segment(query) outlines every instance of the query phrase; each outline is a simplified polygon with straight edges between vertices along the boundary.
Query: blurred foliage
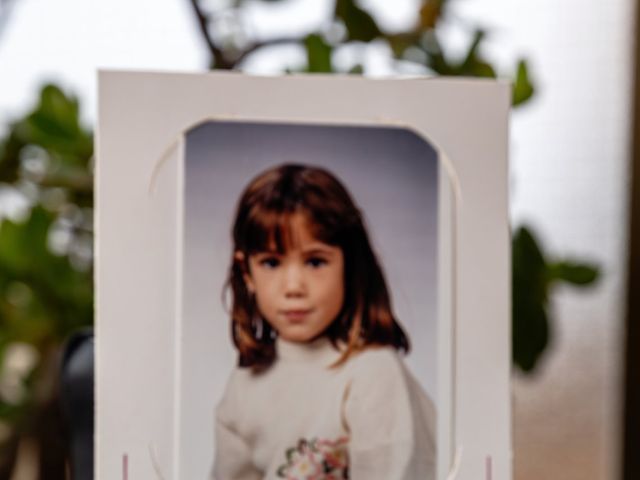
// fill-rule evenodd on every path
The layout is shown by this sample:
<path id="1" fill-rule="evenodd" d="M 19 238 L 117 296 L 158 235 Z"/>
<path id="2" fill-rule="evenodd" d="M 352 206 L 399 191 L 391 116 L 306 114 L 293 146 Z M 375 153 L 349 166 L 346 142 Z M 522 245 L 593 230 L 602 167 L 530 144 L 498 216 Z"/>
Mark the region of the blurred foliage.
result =
<path id="1" fill-rule="evenodd" d="M 382 36 L 382 33 L 372 15 L 365 10 L 359 7 L 354 0 L 335 0 L 334 20 L 341 21 L 346 29 L 347 34 L 346 41 L 355 41 L 370 42 Z"/>
<path id="2" fill-rule="evenodd" d="M 401 31 L 388 32 L 381 28 L 374 14 L 356 0 L 335 0 L 331 18 L 318 23 L 318 28 L 298 37 L 277 37 L 253 41 L 242 28 L 241 11 L 249 0 L 235 0 L 232 4 L 217 10 L 207 10 L 204 1 L 190 0 L 197 18 L 201 20 L 201 32 L 210 51 L 212 69 L 241 69 L 247 58 L 268 47 L 285 43 L 303 46 L 308 63 L 301 68 L 288 67 L 285 72 L 349 73 L 366 74 L 362 61 L 354 63 L 345 70 L 339 70 L 333 60 L 339 49 L 353 45 L 364 45 L 374 42 L 387 44 L 398 71 L 402 62 L 410 62 L 435 75 L 510 79 L 512 84 L 512 106 L 517 107 L 527 103 L 535 95 L 535 87 L 525 58 L 516 59 L 513 71 L 499 76 L 496 68 L 485 57 L 483 51 L 487 36 L 485 30 L 476 26 L 467 26 L 468 44 L 462 55 L 453 55 L 441 42 L 441 25 L 448 16 L 451 0 L 422 0 L 417 9 L 413 25 Z M 549 297 L 552 289 L 563 283 L 581 287 L 591 284 L 598 278 L 598 266 L 578 261 L 550 261 L 529 227 L 521 226 L 514 232 L 512 242 L 512 352 L 514 365 L 524 372 L 532 372 L 551 340 L 551 322 L 549 314 Z M 237 27 L 228 29 L 229 34 L 221 38 L 213 34 L 219 25 L 216 20 L 222 17 L 236 19 Z M 264 3 L 285 3 L 286 0 L 260 0 Z M 219 15 L 223 11 L 229 15 Z"/>
<path id="3" fill-rule="evenodd" d="M 550 293 L 553 287 L 562 282 L 578 286 L 589 285 L 598 278 L 597 266 L 580 262 L 561 261 L 553 262 L 546 258 L 533 234 L 527 227 L 521 226 L 514 232 L 512 242 L 512 319 L 513 361 L 524 372 L 533 371 L 539 358 L 547 347 L 550 340 L 551 328 L 548 314 Z"/>
<path id="4" fill-rule="evenodd" d="M 43 423 L 55 424 L 57 389 L 54 379 L 62 343 L 75 330 L 93 323 L 93 140 L 91 132 L 81 124 L 78 101 L 52 84 L 42 89 L 34 109 L 9 126 L 0 142 L 0 205 L 4 207 L 0 222 L 0 478 L 6 478 L 12 469 L 19 438 L 30 438 L 38 444 L 41 452 L 52 451 L 52 442 L 60 442 L 60 438 L 47 437 Z M 339 71 L 334 62 L 338 50 L 351 45 L 387 44 L 399 72 L 402 64 L 420 65 L 427 72 L 438 75 L 498 78 L 497 69 L 484 57 L 485 29 L 474 27 L 468 28 L 468 45 L 463 54 L 453 55 L 441 42 L 440 25 L 448 13 L 450 0 L 423 0 L 416 9 L 414 25 L 404 30 L 388 32 L 381 28 L 375 15 L 356 0 L 335 0 L 330 17 L 319 23 L 319 28 L 297 36 L 253 40 L 242 21 L 242 11 L 250 0 L 228 0 L 224 6 L 214 10 L 210 1 L 189 0 L 211 57 L 210 66 L 217 69 L 241 69 L 247 58 L 274 45 L 297 44 L 306 52 L 306 65 L 289 67 L 286 71 L 365 74 L 364 58 L 356 59 L 353 64 Z M 513 235 L 513 363 L 526 372 L 533 370 L 550 340 L 549 297 L 554 287 L 562 282 L 580 286 L 592 283 L 599 276 L 596 266 L 576 262 L 548 260 L 530 229 L 523 225 Z M 499 76 L 511 79 L 513 86 L 513 106 L 523 105 L 533 97 L 535 88 L 525 59 L 517 59 L 513 71 Z M 40 454 L 40 478 L 52 480 L 65 478 L 63 462 L 54 467 L 43 464 L 46 454 Z M 277 4 L 286 0 L 251 0 Z"/>
<path id="5" fill-rule="evenodd" d="M 327 44 L 321 36 L 316 34 L 310 34 L 305 39 L 305 46 L 307 54 L 308 72 L 332 72 L 331 60 L 332 48 L 329 44 Z"/>
<path id="6" fill-rule="evenodd" d="M 93 320 L 93 284 L 92 280 L 93 210 L 92 156 L 93 140 L 91 133 L 80 125 L 78 102 L 53 85 L 42 88 L 36 107 L 22 119 L 10 125 L 4 139 L 0 140 L 0 196 L 3 208 L 0 224 L 0 443 L 13 452 L 18 438 L 29 438 L 41 448 L 52 450 L 51 438 L 44 434 L 43 423 L 58 423 L 57 410 L 52 408 L 58 395 L 55 379 L 61 346 L 70 333 L 82 327 L 91 325 Z M 50 465 L 44 465 L 41 458 L 40 471 L 46 471 L 49 478 L 63 478 L 64 470 L 55 475 Z M 0 473 L 15 460 L 9 455 L 1 455 Z"/>

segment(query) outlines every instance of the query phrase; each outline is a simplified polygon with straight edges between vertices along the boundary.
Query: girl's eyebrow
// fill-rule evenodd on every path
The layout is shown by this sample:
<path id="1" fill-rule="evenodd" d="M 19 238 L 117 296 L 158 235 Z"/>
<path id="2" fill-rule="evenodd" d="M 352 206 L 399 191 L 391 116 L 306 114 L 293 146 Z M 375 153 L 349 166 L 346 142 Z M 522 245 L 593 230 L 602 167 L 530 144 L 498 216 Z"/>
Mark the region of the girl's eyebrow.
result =
<path id="1" fill-rule="evenodd" d="M 321 245 L 312 245 L 302 251 L 302 254 L 307 255 L 321 254 L 330 255 L 334 254 L 333 250 L 328 247 L 325 247 Z M 282 252 L 280 252 L 276 248 L 272 249 L 269 249 L 257 251 L 251 255 L 258 256 L 282 255 Z"/>
<path id="2" fill-rule="evenodd" d="M 325 247 L 319 246 L 313 246 L 309 248 L 304 250 L 303 252 L 305 255 L 322 254 L 332 255 L 334 252 L 331 250 Z"/>
<path id="3" fill-rule="evenodd" d="M 279 253 L 277 249 L 268 249 L 270 250 L 265 250 L 257 251 L 252 255 L 256 256 L 275 255 L 280 255 L 280 251 Z"/>

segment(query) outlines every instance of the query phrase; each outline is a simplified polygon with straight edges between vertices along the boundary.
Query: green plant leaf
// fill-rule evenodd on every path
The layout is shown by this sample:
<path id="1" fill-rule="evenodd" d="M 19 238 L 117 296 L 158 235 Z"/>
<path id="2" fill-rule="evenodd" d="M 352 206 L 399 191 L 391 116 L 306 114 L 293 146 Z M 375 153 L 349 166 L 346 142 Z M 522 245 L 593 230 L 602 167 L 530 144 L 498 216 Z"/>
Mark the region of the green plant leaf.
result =
<path id="1" fill-rule="evenodd" d="M 591 284 L 597 280 L 599 276 L 599 270 L 597 266 L 590 264 L 566 261 L 549 264 L 548 273 L 550 281 L 563 281 L 578 286 L 586 286 Z"/>
<path id="2" fill-rule="evenodd" d="M 546 271 L 546 263 L 541 249 L 534 235 L 527 227 L 523 226 L 516 230 L 512 239 L 512 354 L 514 364 L 526 372 L 531 372 L 550 341 L 550 329 L 546 311 L 547 292 Z"/>
<path id="3" fill-rule="evenodd" d="M 513 280 L 519 284 L 526 285 L 527 287 L 526 295 L 543 302 L 546 298 L 546 263 L 541 249 L 536 239 L 530 229 L 525 226 L 522 226 L 515 231 L 512 240 L 512 252 Z"/>
<path id="4" fill-rule="evenodd" d="M 492 65 L 487 62 L 481 57 L 480 48 L 486 34 L 483 30 L 477 29 L 474 33 L 473 38 L 464 59 L 457 65 L 453 69 L 453 74 L 459 76 L 466 76 L 477 77 L 494 78 L 496 77 L 496 73 Z"/>
<path id="5" fill-rule="evenodd" d="M 382 33 L 373 17 L 366 11 L 358 6 L 354 0 L 336 0 L 334 15 L 336 19 L 340 19 L 344 24 L 347 31 L 347 40 L 356 41 L 369 42 L 377 38 L 382 36 Z"/>
<path id="6" fill-rule="evenodd" d="M 520 60 L 518 63 L 517 71 L 515 80 L 513 84 L 512 104 L 514 107 L 522 104 L 528 101 L 534 94 L 535 90 L 530 78 L 527 64 L 525 60 Z"/>
<path id="7" fill-rule="evenodd" d="M 332 47 L 326 43 L 320 35 L 314 34 L 306 36 L 305 45 L 307 53 L 308 65 L 308 72 L 321 73 L 333 72 L 331 60 Z"/>
<path id="8" fill-rule="evenodd" d="M 48 244 L 49 232 L 54 219 L 54 215 L 40 207 L 34 207 L 25 222 L 15 222 L 5 219 L 0 225 L 0 286 L 4 301 L 0 306 L 6 326 L 13 325 L 12 338 L 37 343 L 47 337 L 61 339 L 74 328 L 92 323 L 93 296 L 92 271 L 79 271 L 73 268 L 67 257 L 55 255 L 49 251 Z M 11 302 L 8 296 L 8 288 L 16 282 L 20 282 L 31 292 L 29 301 Z"/>
<path id="9" fill-rule="evenodd" d="M 482 61 L 476 60 L 467 66 L 467 70 L 465 71 L 465 75 L 476 77 L 485 78 L 496 78 L 496 73 L 493 67 L 489 63 Z"/>
<path id="10" fill-rule="evenodd" d="M 479 54 L 479 49 L 482 42 L 485 36 L 485 32 L 481 29 L 477 29 L 474 33 L 471 43 L 468 48 L 467 52 L 464 59 L 461 63 L 459 67 L 461 71 L 465 71 L 470 68 L 471 64 L 477 61 Z"/>
<path id="11" fill-rule="evenodd" d="M 59 87 L 52 85 L 47 85 L 41 90 L 39 102 L 34 111 L 15 127 L 24 144 L 35 144 L 66 159 L 81 162 L 89 158 L 92 151 L 92 137 L 88 132 L 84 131 L 80 124 L 78 103 L 75 98 L 65 95 Z"/>
<path id="12" fill-rule="evenodd" d="M 435 31 L 427 31 L 420 41 L 420 46 L 427 55 L 426 66 L 439 75 L 455 75 L 457 74 L 456 70 L 445 56 L 441 44 Z"/>
<path id="13" fill-rule="evenodd" d="M 59 187 L 65 189 L 68 200 L 83 206 L 91 206 L 93 202 L 93 192 L 92 173 L 89 168 L 89 163 L 93 153 L 93 142 L 91 133 L 81 127 L 77 100 L 64 94 L 58 87 L 47 85 L 41 91 L 38 103 L 32 112 L 10 126 L 9 134 L 0 143 L 0 181 L 11 184 L 23 177 L 23 157 L 28 148 L 41 149 L 47 161 L 44 173 L 36 178 L 29 177 L 36 187 Z"/>
<path id="14" fill-rule="evenodd" d="M 513 322 L 512 330 L 513 352 L 513 363 L 525 372 L 532 372 L 535 368 L 539 359 L 548 346 L 550 339 L 550 326 L 546 311 L 540 303 L 524 302 L 515 296 L 513 308 L 513 318 L 519 320 Z"/>
<path id="15" fill-rule="evenodd" d="M 599 268 L 594 264 L 564 260 L 552 262 L 546 260 L 543 251 L 533 233 L 528 227 L 522 226 L 515 231 L 512 241 L 512 351 L 514 364 L 525 372 L 533 371 L 552 338 L 552 331 L 548 316 L 548 293 L 555 284 L 563 282 L 578 286 L 584 286 L 592 283 L 599 277 Z"/>
<path id="16" fill-rule="evenodd" d="M 19 179 L 20 163 L 20 153 L 25 144 L 18 137 L 15 132 L 15 127 L 12 127 L 9 134 L 0 144 L 0 182 L 11 184 L 15 182 Z"/>

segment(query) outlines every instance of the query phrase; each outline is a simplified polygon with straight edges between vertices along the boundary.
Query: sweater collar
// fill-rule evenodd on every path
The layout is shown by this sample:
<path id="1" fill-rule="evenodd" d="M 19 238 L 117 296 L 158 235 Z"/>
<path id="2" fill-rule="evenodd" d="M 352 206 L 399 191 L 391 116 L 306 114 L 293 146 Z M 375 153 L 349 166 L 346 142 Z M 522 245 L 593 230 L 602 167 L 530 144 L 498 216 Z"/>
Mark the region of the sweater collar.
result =
<path id="1" fill-rule="evenodd" d="M 339 350 L 333 346 L 328 337 L 324 335 L 309 342 L 294 342 L 283 339 L 279 337 L 276 340 L 276 346 L 278 358 L 285 361 L 298 362 L 323 363 L 329 364 L 338 359 L 343 349 Z"/>

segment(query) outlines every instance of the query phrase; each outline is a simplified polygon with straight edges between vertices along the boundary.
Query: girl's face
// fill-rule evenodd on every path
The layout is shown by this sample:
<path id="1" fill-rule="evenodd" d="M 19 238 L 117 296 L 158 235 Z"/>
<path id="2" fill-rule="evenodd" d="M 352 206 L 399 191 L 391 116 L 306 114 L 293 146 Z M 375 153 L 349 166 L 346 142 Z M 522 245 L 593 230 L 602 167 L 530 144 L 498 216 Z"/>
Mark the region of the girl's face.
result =
<path id="1" fill-rule="evenodd" d="M 278 253 L 274 246 L 273 250 L 250 255 L 248 260 L 249 272 L 243 277 L 249 291 L 255 294 L 258 309 L 262 315 L 284 340 L 296 342 L 307 342 L 321 334 L 330 325 L 340 312 L 344 301 L 344 260 L 341 248 L 318 241 L 311 235 L 301 214 L 294 214 L 291 218 L 289 247 L 284 254 Z"/>

